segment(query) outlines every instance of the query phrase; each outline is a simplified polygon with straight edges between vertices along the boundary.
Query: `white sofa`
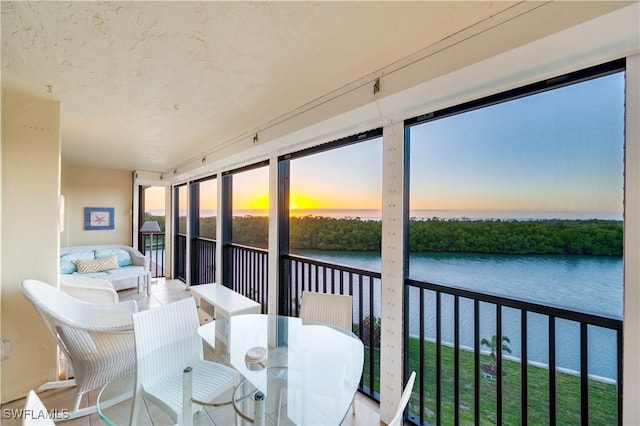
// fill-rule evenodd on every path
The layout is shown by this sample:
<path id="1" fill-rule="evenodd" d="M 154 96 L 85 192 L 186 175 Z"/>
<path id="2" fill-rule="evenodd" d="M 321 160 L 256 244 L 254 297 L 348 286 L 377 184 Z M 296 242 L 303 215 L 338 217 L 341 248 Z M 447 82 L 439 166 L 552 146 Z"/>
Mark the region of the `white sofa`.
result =
<path id="1" fill-rule="evenodd" d="M 133 247 L 116 244 L 103 244 L 99 245 L 93 245 L 64 247 L 60 249 L 60 275 L 77 275 L 82 277 L 95 278 L 110 281 L 115 291 L 131 288 L 137 288 L 139 292 L 141 287 L 146 286 L 148 295 L 150 278 L 149 267 L 149 260 Z M 100 269 L 94 272 L 82 273 L 78 272 L 77 267 L 78 261 L 82 261 L 86 264 L 94 262 L 98 259 L 110 258 L 116 256 L 117 265 L 110 269 Z"/>

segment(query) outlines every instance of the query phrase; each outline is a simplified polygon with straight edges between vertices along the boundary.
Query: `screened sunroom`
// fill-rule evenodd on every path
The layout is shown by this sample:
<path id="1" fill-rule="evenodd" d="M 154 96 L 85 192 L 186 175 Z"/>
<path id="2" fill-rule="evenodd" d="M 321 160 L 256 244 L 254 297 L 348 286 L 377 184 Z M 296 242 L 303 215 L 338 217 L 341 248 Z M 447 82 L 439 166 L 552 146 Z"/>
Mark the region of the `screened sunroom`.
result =
<path id="1" fill-rule="evenodd" d="M 364 345 L 364 361 L 357 393 L 378 408 L 380 422 L 390 422 L 411 371 L 417 376 L 403 419 L 408 424 L 508 423 L 535 424 L 634 424 L 640 422 L 638 372 L 640 284 L 640 139 L 638 129 L 639 34 L 637 2 L 403 2 L 347 3 L 214 2 L 76 3 L 3 2 L 2 7 L 2 260 L 2 404 L 13 402 L 59 373 L 55 344 L 20 293 L 20 281 L 31 277 L 57 283 L 59 248 L 97 243 L 132 245 L 151 259 L 151 293 L 168 281 L 185 289 L 216 282 L 260 304 L 261 314 L 298 317 L 303 291 L 350 295 L 353 301 L 352 332 Z M 113 208 L 115 227 L 102 232 L 84 228 L 84 208 Z M 158 221 L 161 231 L 151 234 L 140 229 L 147 221 Z"/>

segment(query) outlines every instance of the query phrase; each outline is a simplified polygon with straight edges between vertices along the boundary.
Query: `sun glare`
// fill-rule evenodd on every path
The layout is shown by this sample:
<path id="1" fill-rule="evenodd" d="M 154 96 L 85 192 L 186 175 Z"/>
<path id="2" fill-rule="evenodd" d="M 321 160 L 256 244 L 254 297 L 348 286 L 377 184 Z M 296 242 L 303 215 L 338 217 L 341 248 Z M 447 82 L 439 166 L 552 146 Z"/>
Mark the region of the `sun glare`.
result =
<path id="1" fill-rule="evenodd" d="M 291 192 L 290 196 L 290 200 L 289 207 L 291 210 L 300 209 L 316 209 L 320 207 L 319 203 L 314 199 L 304 194 L 299 193 L 295 192 Z"/>

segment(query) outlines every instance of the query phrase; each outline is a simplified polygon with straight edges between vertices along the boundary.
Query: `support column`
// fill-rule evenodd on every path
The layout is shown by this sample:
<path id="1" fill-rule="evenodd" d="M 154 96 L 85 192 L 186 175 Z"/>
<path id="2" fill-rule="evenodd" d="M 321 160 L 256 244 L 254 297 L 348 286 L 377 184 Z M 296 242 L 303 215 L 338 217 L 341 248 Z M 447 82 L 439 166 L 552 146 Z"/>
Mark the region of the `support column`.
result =
<path id="1" fill-rule="evenodd" d="M 280 192 L 279 181 L 279 165 L 277 155 L 271 155 L 269 163 L 269 234 L 268 277 L 268 313 L 274 314 L 278 312 L 279 273 L 280 253 L 280 248 L 279 223 L 280 219 L 279 214 L 285 214 L 285 212 L 280 212 L 279 203 Z"/>
<path id="2" fill-rule="evenodd" d="M 404 331 L 403 314 L 403 288 L 405 272 L 404 261 L 405 248 L 404 229 L 404 219 L 405 185 L 409 184 L 405 180 L 404 157 L 404 124 L 401 122 L 384 125 L 383 132 L 382 243 L 381 320 L 380 420 L 388 425 L 394 415 L 403 389 L 403 361 L 404 357 L 403 338 Z"/>
<path id="3" fill-rule="evenodd" d="M 640 113 L 640 86 L 639 82 L 640 70 L 640 56 L 636 54 L 627 58 L 626 80 L 625 131 L 625 184 L 624 259 L 624 284 L 623 351 L 623 414 L 622 425 L 640 424 L 640 360 L 638 356 L 640 349 L 640 212 L 637 208 L 640 204 L 640 129 L 637 118 Z"/>
<path id="4" fill-rule="evenodd" d="M 216 216 L 217 214 L 216 225 L 216 251 L 215 255 L 216 257 L 215 262 L 216 266 L 215 277 L 215 283 L 223 283 L 223 277 L 222 273 L 223 269 L 223 220 L 224 210 L 223 201 L 225 196 L 223 192 L 225 187 L 224 183 L 224 179 L 221 172 L 219 172 L 216 179 L 217 183 L 217 199 L 216 203 L 217 209 Z"/>
<path id="5" fill-rule="evenodd" d="M 233 204 L 232 200 L 233 192 L 233 174 L 224 174 L 220 177 L 221 181 L 221 187 L 219 187 L 220 200 L 219 209 L 220 215 L 218 219 L 220 223 L 221 228 L 219 228 L 218 241 L 219 246 L 218 251 L 222 253 L 221 262 L 219 268 L 221 271 L 221 280 L 218 282 L 232 289 L 233 260 L 231 256 L 231 249 L 229 246 L 232 241 L 232 222 Z"/>
<path id="6" fill-rule="evenodd" d="M 187 187 L 188 195 L 188 211 L 187 215 L 188 219 L 187 238 L 187 259 L 189 260 L 186 266 L 188 270 L 188 286 L 199 284 L 199 273 L 200 265 L 198 264 L 199 260 L 197 255 L 196 244 L 195 240 L 198 236 L 200 232 L 199 225 L 200 213 L 199 209 L 200 199 L 200 190 L 199 183 L 189 182 Z"/>

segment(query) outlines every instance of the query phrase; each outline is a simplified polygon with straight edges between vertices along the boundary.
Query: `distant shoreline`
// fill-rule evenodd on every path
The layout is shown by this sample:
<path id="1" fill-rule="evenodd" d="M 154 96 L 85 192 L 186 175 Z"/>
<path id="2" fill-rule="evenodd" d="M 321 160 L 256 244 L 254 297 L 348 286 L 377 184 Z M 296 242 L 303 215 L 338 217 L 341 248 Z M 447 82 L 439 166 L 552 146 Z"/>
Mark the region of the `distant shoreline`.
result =
<path id="1" fill-rule="evenodd" d="M 568 254 L 606 256 L 623 256 L 623 224 L 622 220 L 600 219 L 512 219 L 432 218 L 426 217 L 418 219 L 414 218 L 409 223 L 409 251 L 414 252 L 448 252 L 539 255 L 554 254 Z M 292 249 L 306 249 L 360 251 L 380 251 L 382 238 L 382 222 L 378 220 L 369 220 L 358 217 L 337 217 L 308 215 L 290 218 L 289 244 Z M 233 217 L 232 234 L 234 243 L 257 247 L 267 247 L 269 239 L 269 219 L 265 216 L 246 215 Z M 212 216 L 199 219 L 199 237 L 216 239 L 217 217 Z M 179 219 L 181 229 L 186 229 L 186 216 Z M 165 217 L 155 216 L 163 230 Z"/>
<path id="2" fill-rule="evenodd" d="M 572 220 L 588 220 L 592 219 L 605 220 L 623 220 L 623 213 L 619 211 L 556 211 L 542 210 L 538 211 L 518 210 L 434 210 L 419 209 L 410 211 L 410 219 L 428 219 L 435 218 L 444 219 L 477 220 L 495 219 L 506 220 L 530 220 L 549 219 Z M 381 220 L 382 213 L 381 209 L 292 209 L 289 214 L 293 217 L 317 216 L 337 218 L 358 218 L 366 220 Z M 267 216 L 268 211 L 264 209 L 245 210 L 234 210 L 234 216 Z M 208 217 L 215 216 L 215 210 L 204 209 L 200 212 L 202 217 Z M 164 210 L 149 209 L 148 212 L 155 215 L 164 215 Z"/>

